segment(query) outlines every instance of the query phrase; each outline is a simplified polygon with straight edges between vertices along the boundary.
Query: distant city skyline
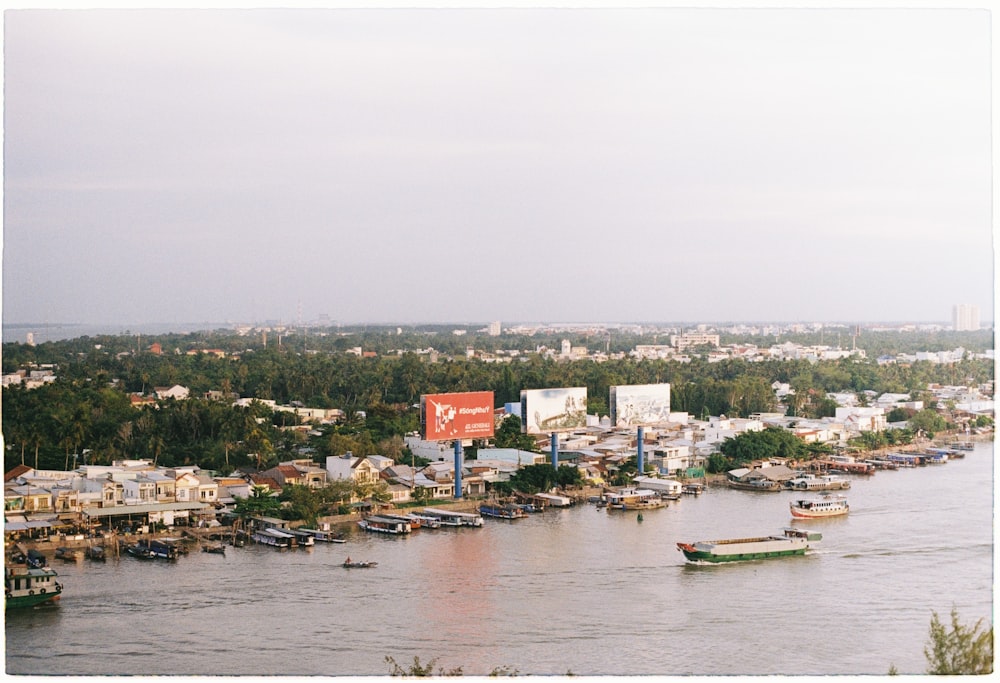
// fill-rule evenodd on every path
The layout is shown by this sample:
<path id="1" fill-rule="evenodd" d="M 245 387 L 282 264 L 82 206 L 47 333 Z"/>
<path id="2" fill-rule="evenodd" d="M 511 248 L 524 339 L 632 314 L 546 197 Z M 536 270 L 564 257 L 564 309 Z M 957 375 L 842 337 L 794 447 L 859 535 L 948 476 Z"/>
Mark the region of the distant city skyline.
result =
<path id="1" fill-rule="evenodd" d="M 196 320 L 295 323 L 325 315 L 344 324 L 446 324 L 494 320 L 950 322 L 955 304 L 977 305 L 983 322 L 993 319 L 995 282 L 992 215 L 991 14 L 986 9 L 790 9 L 701 9 L 690 7 L 618 9 L 204 9 L 6 10 L 4 16 L 4 139 L 3 323 L 146 325 Z"/>

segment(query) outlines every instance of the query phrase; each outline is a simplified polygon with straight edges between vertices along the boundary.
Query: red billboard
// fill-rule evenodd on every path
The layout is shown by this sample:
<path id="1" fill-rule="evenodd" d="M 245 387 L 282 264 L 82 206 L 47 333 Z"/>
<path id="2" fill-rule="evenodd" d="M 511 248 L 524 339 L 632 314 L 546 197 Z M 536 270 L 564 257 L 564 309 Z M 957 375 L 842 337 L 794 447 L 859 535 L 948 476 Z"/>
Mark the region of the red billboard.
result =
<path id="1" fill-rule="evenodd" d="M 425 395 L 421 397 L 421 433 L 424 440 L 449 440 L 487 438 L 494 436 L 494 395 L 492 391 Z"/>

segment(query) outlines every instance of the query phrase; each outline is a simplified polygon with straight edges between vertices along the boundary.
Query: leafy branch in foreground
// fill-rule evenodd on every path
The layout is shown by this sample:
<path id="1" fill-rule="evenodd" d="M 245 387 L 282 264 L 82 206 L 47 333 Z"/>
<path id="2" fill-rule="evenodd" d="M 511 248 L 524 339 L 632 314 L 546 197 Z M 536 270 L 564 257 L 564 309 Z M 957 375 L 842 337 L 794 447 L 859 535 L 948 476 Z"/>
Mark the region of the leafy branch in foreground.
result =
<path id="1" fill-rule="evenodd" d="M 984 619 L 980 619 L 971 627 L 960 623 L 957 610 L 954 606 L 951 611 L 951 626 L 950 631 L 941 621 L 937 613 L 933 612 L 930 627 L 929 641 L 924 650 L 929 666 L 926 673 L 942 675 L 977 674 L 989 674 L 993 672 L 993 629 L 980 631 Z"/>
<path id="2" fill-rule="evenodd" d="M 437 673 L 434 672 L 434 666 L 437 660 L 436 658 L 431 660 L 425 665 L 421 665 L 419 656 L 414 656 L 413 662 L 410 666 L 405 668 L 399 665 L 392 656 L 386 656 L 385 661 L 392 666 L 390 675 L 394 677 L 401 677 L 412 676 L 421 677 L 442 676 L 462 676 L 463 672 L 461 667 L 447 671 L 442 668 L 438 669 Z"/>

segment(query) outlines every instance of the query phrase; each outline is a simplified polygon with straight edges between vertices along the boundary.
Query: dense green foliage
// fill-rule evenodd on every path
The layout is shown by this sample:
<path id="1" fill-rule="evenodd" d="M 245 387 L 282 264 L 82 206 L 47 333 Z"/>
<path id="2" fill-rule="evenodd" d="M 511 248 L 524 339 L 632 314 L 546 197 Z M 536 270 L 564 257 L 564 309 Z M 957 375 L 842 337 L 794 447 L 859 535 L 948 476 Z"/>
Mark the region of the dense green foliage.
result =
<path id="1" fill-rule="evenodd" d="M 493 390 L 497 406 L 519 401 L 521 389 L 586 386 L 590 413 L 605 414 L 612 385 L 670 383 L 672 408 L 701 418 L 710 415 L 747 416 L 756 412 L 781 412 L 808 418 L 833 414 L 828 392 L 913 392 L 926 398 L 927 384 L 978 384 L 993 378 L 993 363 L 972 358 L 953 364 L 878 365 L 874 360 L 713 362 L 695 358 L 690 362 L 620 358 L 566 362 L 528 352 L 498 364 L 464 356 L 467 346 L 483 351 L 556 347 L 563 336 L 592 350 L 626 351 L 650 338 L 623 334 L 489 337 L 470 328 L 468 336 L 454 336 L 449 326 L 423 328 L 351 330 L 285 337 L 281 343 L 219 331 L 184 335 L 84 337 L 34 346 L 9 342 L 3 346 L 3 372 L 49 364 L 59 379 L 36 389 L 4 388 L 2 415 L 6 470 L 21 462 L 47 469 L 70 467 L 76 462 L 106 463 L 119 458 L 150 458 L 162 465 L 193 463 L 210 470 L 268 466 L 293 457 L 321 458 L 350 451 L 360 455 L 382 453 L 394 458 L 408 457 L 400 436 L 418 429 L 418 405 L 421 394 Z M 231 401 L 202 398 L 209 392 L 342 409 L 348 417 L 343 424 L 309 430 L 295 429 L 295 416 L 259 405 L 235 409 Z M 886 336 L 905 346 L 979 349 L 992 341 L 992 332 L 905 336 L 898 333 Z M 192 399 L 160 401 L 156 407 L 132 408 L 127 395 L 178 384 L 190 389 Z M 498 428 L 497 444 L 529 450 L 532 442 L 506 422 Z M 773 382 L 789 383 L 795 392 L 785 406 L 776 402 Z M 377 357 L 361 357 L 344 351 L 356 348 L 377 351 Z M 227 357 L 187 352 L 210 349 L 226 351 Z M 148 352 L 154 342 L 163 348 L 162 356 Z M 441 353 L 439 362 L 431 362 L 430 347 Z"/>
<path id="2" fill-rule="evenodd" d="M 496 485 L 496 489 L 501 492 L 519 491 L 530 494 L 542 492 L 547 492 L 556 487 L 563 488 L 578 486 L 583 482 L 579 469 L 575 466 L 561 465 L 557 468 L 553 468 L 550 464 L 534 464 L 521 467 L 511 475 L 509 481 Z"/>
<path id="3" fill-rule="evenodd" d="M 725 439 L 720 448 L 722 454 L 726 456 L 733 466 L 739 466 L 747 462 L 775 457 L 794 459 L 800 458 L 806 451 L 806 444 L 789 431 L 775 427 L 768 427 L 758 433 L 750 431 L 741 433 L 734 437 Z"/>
<path id="4" fill-rule="evenodd" d="M 959 620 L 957 609 L 952 608 L 950 629 L 941 622 L 937 613 L 933 612 L 930 626 L 929 641 L 924 651 L 928 664 L 927 673 L 941 675 L 976 675 L 991 674 L 993 670 L 993 629 L 980 630 L 983 624 L 983 618 L 971 626 L 963 625 Z"/>

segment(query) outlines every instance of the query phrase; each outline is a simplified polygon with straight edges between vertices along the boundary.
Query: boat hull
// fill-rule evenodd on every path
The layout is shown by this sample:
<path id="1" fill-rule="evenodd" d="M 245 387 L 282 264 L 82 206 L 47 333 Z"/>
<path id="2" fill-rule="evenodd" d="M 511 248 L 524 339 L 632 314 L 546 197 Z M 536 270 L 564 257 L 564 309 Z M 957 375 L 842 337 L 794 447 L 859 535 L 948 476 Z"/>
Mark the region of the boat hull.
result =
<path id="1" fill-rule="evenodd" d="M 15 609 L 33 607 L 40 604 L 58 601 L 61 595 L 57 594 L 46 594 L 22 595 L 7 597 L 5 601 L 5 609 Z"/>
<path id="2" fill-rule="evenodd" d="M 791 528 L 785 528 L 783 535 L 710 541 L 703 541 L 692 543 L 677 543 L 678 548 L 690 563 L 710 563 L 715 564 L 779 558 L 805 555 L 812 547 L 812 543 L 821 540 L 821 534 L 809 531 Z"/>
<path id="3" fill-rule="evenodd" d="M 806 553 L 807 547 L 779 550 L 718 555 L 705 551 L 681 549 L 687 560 L 696 563 L 706 562 L 711 563 L 725 563 L 769 559 L 793 556 L 800 556 Z"/>

